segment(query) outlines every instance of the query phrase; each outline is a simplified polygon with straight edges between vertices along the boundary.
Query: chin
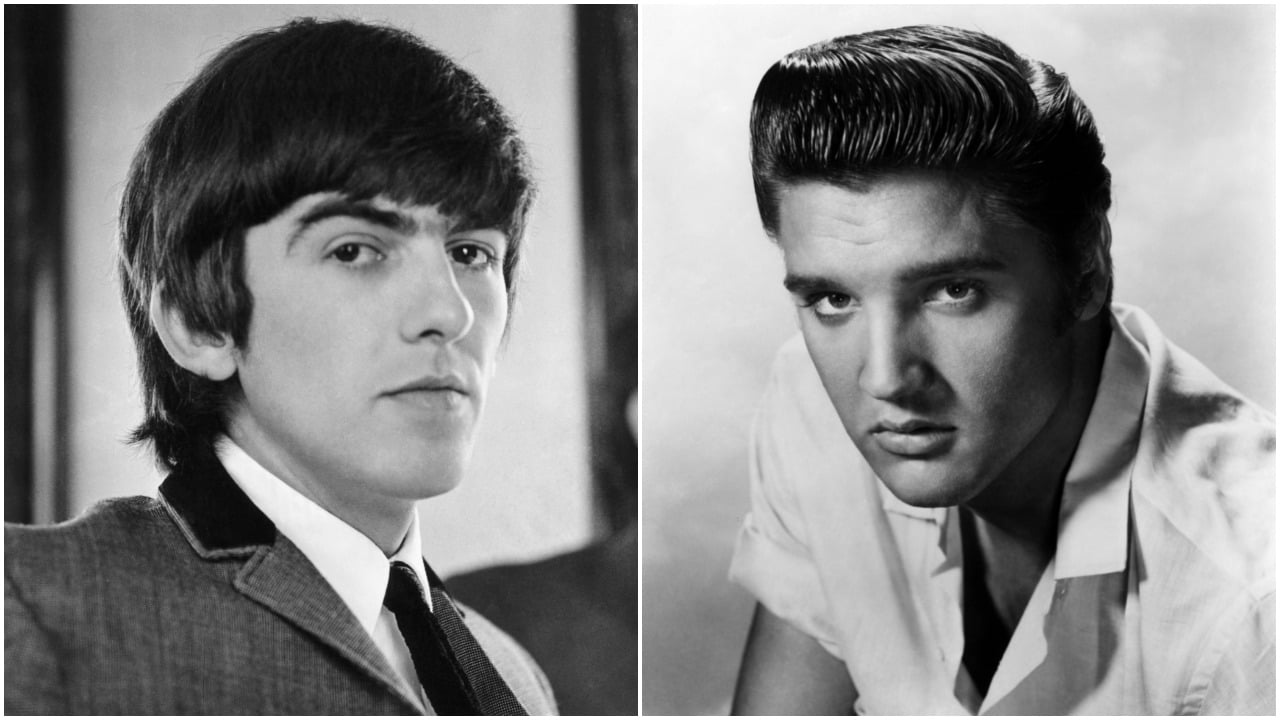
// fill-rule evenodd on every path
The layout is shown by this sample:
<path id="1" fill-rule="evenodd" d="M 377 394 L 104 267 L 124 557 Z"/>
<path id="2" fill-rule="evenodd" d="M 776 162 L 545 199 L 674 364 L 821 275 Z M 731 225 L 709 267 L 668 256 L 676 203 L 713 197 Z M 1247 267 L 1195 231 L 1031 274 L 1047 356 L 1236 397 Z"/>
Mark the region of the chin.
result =
<path id="1" fill-rule="evenodd" d="M 902 502 L 916 507 L 929 508 L 951 507 L 965 503 L 975 492 L 971 478 L 959 477 L 928 461 L 902 461 L 883 468 L 874 468 L 878 476 L 890 491 Z"/>
<path id="2" fill-rule="evenodd" d="M 448 453 L 444 454 L 432 453 L 425 457 L 402 457 L 384 464 L 381 483 L 389 494 L 408 500 L 424 500 L 450 492 L 460 485 L 464 477 L 468 458 Z"/>

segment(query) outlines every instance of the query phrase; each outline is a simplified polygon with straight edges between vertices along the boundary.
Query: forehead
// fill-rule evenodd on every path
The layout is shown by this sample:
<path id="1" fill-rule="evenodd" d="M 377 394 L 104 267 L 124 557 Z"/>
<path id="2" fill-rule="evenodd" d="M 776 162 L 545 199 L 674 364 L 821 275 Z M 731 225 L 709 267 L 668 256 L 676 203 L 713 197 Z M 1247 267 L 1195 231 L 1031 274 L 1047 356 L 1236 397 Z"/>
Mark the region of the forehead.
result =
<path id="1" fill-rule="evenodd" d="M 862 189 L 854 189 L 823 182 L 806 182 L 787 185 L 779 194 L 779 240 L 796 240 L 822 237 L 863 245 L 872 244 L 891 237 L 909 236 L 919 238 L 970 233 L 980 229 L 975 194 L 962 182 L 931 174 L 893 175 L 877 180 Z"/>
<path id="2" fill-rule="evenodd" d="M 838 273 L 872 275 L 882 272 L 910 274 L 915 266 L 955 260 L 983 259 L 1015 266 L 1043 252 L 1035 229 L 1015 221 L 998 221 L 983 214 L 981 194 L 968 182 L 938 173 L 901 173 L 878 179 L 863 189 L 856 190 L 821 182 L 806 182 L 786 186 L 779 194 L 779 223 L 777 236 L 789 273 Z"/>

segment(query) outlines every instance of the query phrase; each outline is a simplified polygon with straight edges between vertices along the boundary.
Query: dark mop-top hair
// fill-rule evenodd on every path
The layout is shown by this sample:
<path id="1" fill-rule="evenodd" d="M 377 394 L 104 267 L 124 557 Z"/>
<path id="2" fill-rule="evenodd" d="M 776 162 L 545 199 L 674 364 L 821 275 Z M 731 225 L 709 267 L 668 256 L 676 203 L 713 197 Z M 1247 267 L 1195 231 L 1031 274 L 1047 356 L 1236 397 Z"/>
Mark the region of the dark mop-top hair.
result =
<path id="1" fill-rule="evenodd" d="M 525 221 L 534 191 L 525 150 L 504 110 L 475 77 L 406 31 L 350 21 L 300 20 L 242 37 L 218 53 L 153 122 L 134 159 L 122 201 L 119 268 L 123 298 L 135 342 L 146 414 L 132 439 L 151 442 L 160 464 L 170 470 L 193 458 L 209 456 L 215 435 L 224 431 L 225 410 L 240 390 L 236 378 L 217 383 L 181 368 L 166 352 L 148 317 L 151 294 L 158 291 L 195 332 L 230 337 L 240 347 L 246 346 L 253 302 L 242 271 L 246 229 L 269 220 L 300 198 L 316 192 L 338 192 L 359 200 L 381 195 L 399 203 L 433 205 L 466 227 L 491 227 L 505 231 L 510 241 L 502 270 L 509 297 L 513 294 Z"/>
<path id="2" fill-rule="evenodd" d="M 1067 77 L 1046 64 L 1020 56 L 1001 41 L 981 33 L 940 26 L 913 26 L 841 37 L 795 51 L 771 66 L 758 85 L 751 114 L 751 159 L 757 203 L 765 229 L 772 237 L 778 234 L 779 190 L 788 185 L 816 180 L 859 191 L 889 173 L 913 170 L 940 171 L 975 184 L 983 199 L 983 210 L 995 218 L 1016 218 L 1044 234 L 1070 309 L 1084 303 L 1096 273 L 1104 273 L 1111 288 L 1110 229 L 1106 214 L 1110 206 L 1110 175 L 1091 113 L 1069 85 Z"/>

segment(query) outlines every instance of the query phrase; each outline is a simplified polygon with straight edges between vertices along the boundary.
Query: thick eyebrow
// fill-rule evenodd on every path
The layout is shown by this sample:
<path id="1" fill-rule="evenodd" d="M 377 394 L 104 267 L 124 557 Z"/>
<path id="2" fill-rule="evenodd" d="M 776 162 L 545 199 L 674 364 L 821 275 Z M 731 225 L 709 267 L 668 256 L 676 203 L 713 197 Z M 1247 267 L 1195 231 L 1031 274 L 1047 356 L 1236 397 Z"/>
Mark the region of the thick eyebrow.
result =
<path id="1" fill-rule="evenodd" d="M 327 219 L 338 217 L 351 217 L 404 234 L 415 234 L 418 230 L 418 223 L 412 216 L 399 211 L 376 208 L 369 200 L 355 200 L 343 197 L 335 197 L 326 199 L 318 203 L 301 216 L 297 221 L 297 225 L 288 242 L 289 248 L 310 228 Z"/>
<path id="2" fill-rule="evenodd" d="M 784 278 L 783 285 L 788 292 L 795 295 L 806 295 L 823 291 L 830 291 L 832 287 L 836 287 L 841 284 L 836 281 L 822 276 L 797 274 L 788 272 Z"/>
<path id="3" fill-rule="evenodd" d="M 939 259 L 930 261 L 907 268 L 896 277 L 895 281 L 901 284 L 910 284 L 930 279 L 936 278 L 985 272 L 1000 272 L 1008 269 L 1008 263 L 997 256 L 979 253 Z M 796 295 L 804 295 L 819 292 L 828 292 L 843 286 L 842 282 L 825 276 L 794 273 L 787 273 L 783 281 L 784 288 L 789 292 Z"/>
<path id="4" fill-rule="evenodd" d="M 910 267 L 898 275 L 897 282 L 908 284 L 940 277 L 988 272 L 1000 272 L 1008 269 L 1008 263 L 997 256 L 983 253 L 975 253 L 931 261 Z"/>

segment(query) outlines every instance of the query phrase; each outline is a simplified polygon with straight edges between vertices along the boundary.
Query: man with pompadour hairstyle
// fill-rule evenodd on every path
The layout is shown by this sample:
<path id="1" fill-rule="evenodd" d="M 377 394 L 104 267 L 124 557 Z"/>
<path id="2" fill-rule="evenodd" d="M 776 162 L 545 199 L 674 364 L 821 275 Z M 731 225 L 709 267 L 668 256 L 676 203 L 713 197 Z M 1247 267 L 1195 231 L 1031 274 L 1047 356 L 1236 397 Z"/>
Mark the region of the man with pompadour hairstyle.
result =
<path id="1" fill-rule="evenodd" d="M 553 714 L 555 702 L 542 672 L 520 646 L 478 614 L 456 604 L 422 557 L 416 501 L 449 491 L 461 480 L 507 322 L 533 183 L 524 147 L 502 107 L 471 74 L 406 31 L 351 21 L 301 19 L 239 39 L 219 52 L 156 118 L 135 157 L 121 207 L 120 279 L 139 360 L 146 415 L 133 439 L 150 444 L 167 475 L 156 498 L 109 499 L 69 522 L 47 527 L 5 526 L 5 712 L 46 714 Z"/>
<path id="2" fill-rule="evenodd" d="M 920 25 L 842 37 L 795 51 L 770 67 L 757 88 L 750 121 L 752 171 L 763 226 L 783 252 L 786 287 L 798 307 L 801 335 L 781 348 L 752 432 L 751 510 L 739 536 L 730 574 L 758 599 L 735 695 L 734 712 L 751 714 L 1270 714 L 1275 708 L 1274 420 L 1169 341 L 1140 309 L 1112 303 L 1110 176 L 1093 118 L 1064 75 L 980 32 Z"/>

